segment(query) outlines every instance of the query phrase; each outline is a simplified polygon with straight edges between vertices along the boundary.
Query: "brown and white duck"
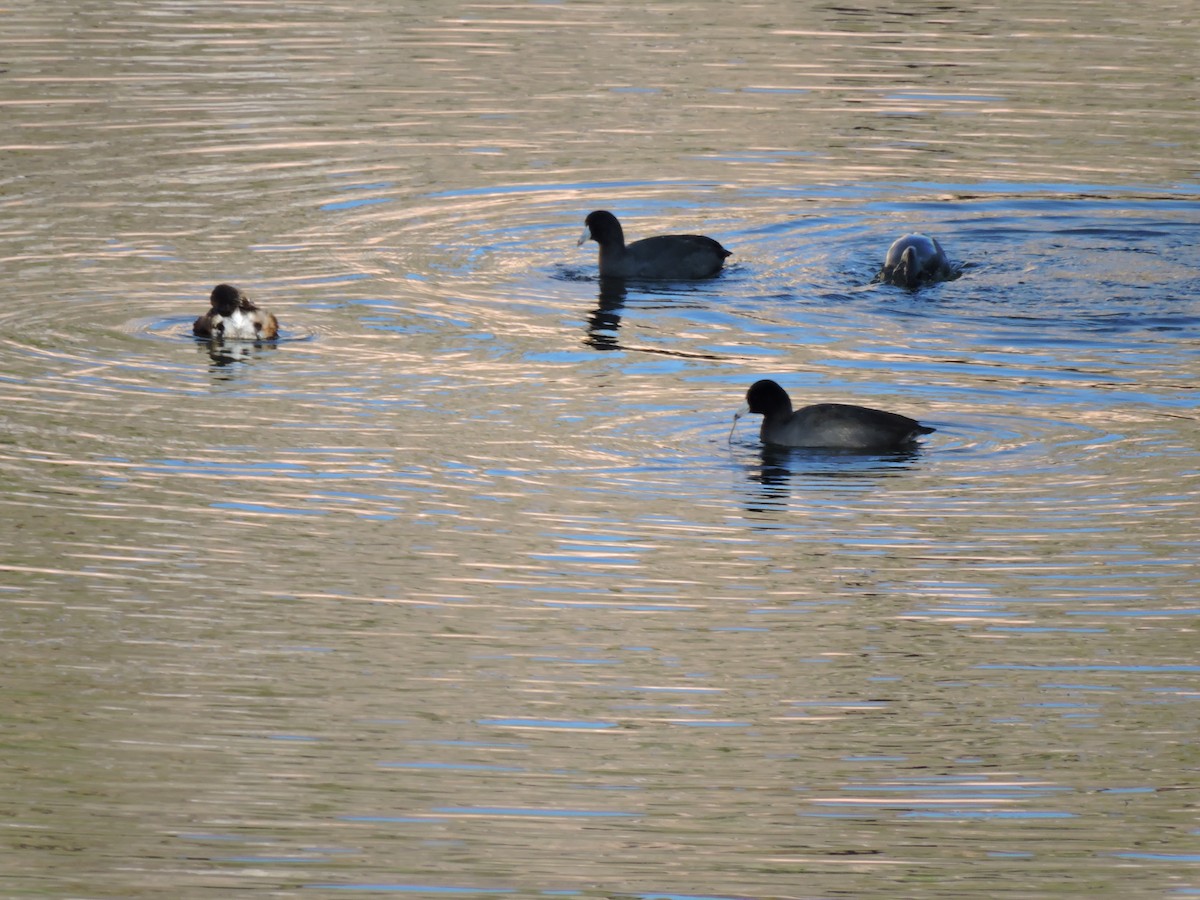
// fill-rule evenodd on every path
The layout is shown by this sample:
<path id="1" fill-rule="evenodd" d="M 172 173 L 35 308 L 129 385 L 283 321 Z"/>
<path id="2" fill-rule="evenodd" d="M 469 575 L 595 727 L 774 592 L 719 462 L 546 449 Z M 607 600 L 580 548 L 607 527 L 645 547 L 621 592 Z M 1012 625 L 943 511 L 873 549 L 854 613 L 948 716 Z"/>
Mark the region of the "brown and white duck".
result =
<path id="1" fill-rule="evenodd" d="M 211 309 L 196 319 L 193 325 L 193 335 L 213 340 L 229 339 L 244 340 L 272 340 L 278 335 L 278 322 L 273 314 L 257 306 L 237 287 L 223 283 L 216 286 L 210 294 Z"/>

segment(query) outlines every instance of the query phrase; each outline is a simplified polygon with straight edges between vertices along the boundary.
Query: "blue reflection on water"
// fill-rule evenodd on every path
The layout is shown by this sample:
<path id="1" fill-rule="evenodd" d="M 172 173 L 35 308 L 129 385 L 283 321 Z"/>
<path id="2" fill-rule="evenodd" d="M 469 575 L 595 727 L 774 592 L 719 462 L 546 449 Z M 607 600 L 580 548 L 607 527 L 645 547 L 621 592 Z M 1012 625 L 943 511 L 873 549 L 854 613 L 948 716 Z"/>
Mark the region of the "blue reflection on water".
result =
<path id="1" fill-rule="evenodd" d="M 210 504 L 212 508 L 247 512 L 262 513 L 277 515 L 312 516 L 323 516 L 328 514 L 328 510 L 318 509 L 304 509 L 292 507 L 283 507 L 241 502 L 227 501 L 218 501 Z"/>
<path id="2" fill-rule="evenodd" d="M 365 198 L 358 200 L 353 200 L 339 201 L 322 204 L 319 208 L 324 211 L 342 210 L 371 205 L 381 204 L 393 202 L 395 198 L 381 197 L 374 198 Z"/>

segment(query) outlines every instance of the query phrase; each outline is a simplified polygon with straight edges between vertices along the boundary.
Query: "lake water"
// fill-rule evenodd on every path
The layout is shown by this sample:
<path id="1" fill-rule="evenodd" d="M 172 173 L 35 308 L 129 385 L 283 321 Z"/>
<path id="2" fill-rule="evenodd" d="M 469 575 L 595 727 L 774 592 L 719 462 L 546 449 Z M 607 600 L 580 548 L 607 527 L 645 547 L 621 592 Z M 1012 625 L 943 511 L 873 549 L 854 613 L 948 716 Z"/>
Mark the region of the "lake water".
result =
<path id="1" fill-rule="evenodd" d="M 0 309 L 0 672 L 4 686 L 0 895 L 6 897 L 485 896 L 616 899 L 1199 897 L 1200 431 L 1194 411 L 1200 350 L 1200 118 L 1196 113 L 1197 7 L 1116 3 L 909 4 L 517 2 L 15 2 L 0 16 L 0 250 L 6 289 Z M 870 457 L 763 449 L 754 416 L 727 433 L 747 386 L 774 377 L 800 402 L 835 400 L 894 409 L 938 428 L 915 453 Z M 690 284 L 599 285 L 594 244 L 576 247 L 585 214 L 611 208 L 633 238 L 661 232 L 710 233 L 735 252 L 721 278 Z M 237 283 L 282 320 L 274 345 L 206 347 L 189 330 L 216 282 Z M 869 283 L 892 239 L 916 228 L 938 235 L 964 276 L 914 293 Z"/>

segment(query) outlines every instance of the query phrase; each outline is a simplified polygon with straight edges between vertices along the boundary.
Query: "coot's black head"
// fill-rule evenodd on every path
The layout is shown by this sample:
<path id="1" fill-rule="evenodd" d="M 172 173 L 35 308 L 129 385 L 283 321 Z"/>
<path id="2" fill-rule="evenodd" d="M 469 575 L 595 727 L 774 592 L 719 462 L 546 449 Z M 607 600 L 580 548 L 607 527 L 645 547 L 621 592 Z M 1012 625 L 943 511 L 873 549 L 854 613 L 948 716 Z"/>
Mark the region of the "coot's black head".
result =
<path id="1" fill-rule="evenodd" d="M 602 245 L 611 244 L 624 245 L 623 229 L 618 220 L 611 212 L 604 210 L 598 210 L 590 213 L 585 220 L 585 231 L 580 243 L 590 239 Z"/>
<path id="2" fill-rule="evenodd" d="M 785 390 L 774 381 L 767 379 L 763 379 L 753 384 L 746 393 L 746 401 L 750 412 L 767 416 L 778 412 L 791 412 L 791 401 Z"/>

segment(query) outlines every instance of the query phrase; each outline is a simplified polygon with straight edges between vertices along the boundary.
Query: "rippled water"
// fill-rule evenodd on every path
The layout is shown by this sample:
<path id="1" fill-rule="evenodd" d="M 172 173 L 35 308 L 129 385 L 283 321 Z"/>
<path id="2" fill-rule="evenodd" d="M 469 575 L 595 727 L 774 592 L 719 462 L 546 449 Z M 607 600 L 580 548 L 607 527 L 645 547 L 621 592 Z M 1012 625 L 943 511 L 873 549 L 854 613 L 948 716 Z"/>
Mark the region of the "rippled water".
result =
<path id="1" fill-rule="evenodd" d="M 1200 431 L 1193 413 L 1200 334 L 1194 50 L 1198 25 L 1191 5 L 1021 4 L 1007 7 L 557 3 L 497 4 L 19 3 L 0 18 L 0 252 L 8 290 L 0 311 L 0 633 L 5 694 L 0 890 L 5 896 L 484 895 L 666 898 L 1188 896 L 1200 893 L 1195 802 Z M 754 417 L 728 429 L 748 384 L 776 378 L 800 401 L 841 400 L 895 409 L 938 428 L 915 453 L 879 457 L 763 449 Z M 612 208 L 633 238 L 667 230 L 710 233 L 735 252 L 721 278 L 692 284 L 600 285 L 593 245 L 574 245 L 587 211 Z M 210 348 L 189 335 L 212 285 L 236 282 L 282 319 L 280 341 Z M 869 284 L 892 238 L 918 227 L 940 237 L 964 277 L 914 293 Z"/>

